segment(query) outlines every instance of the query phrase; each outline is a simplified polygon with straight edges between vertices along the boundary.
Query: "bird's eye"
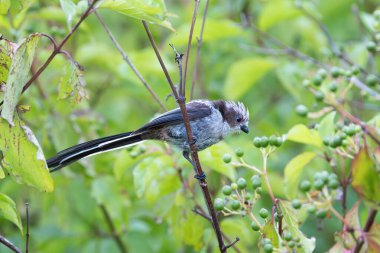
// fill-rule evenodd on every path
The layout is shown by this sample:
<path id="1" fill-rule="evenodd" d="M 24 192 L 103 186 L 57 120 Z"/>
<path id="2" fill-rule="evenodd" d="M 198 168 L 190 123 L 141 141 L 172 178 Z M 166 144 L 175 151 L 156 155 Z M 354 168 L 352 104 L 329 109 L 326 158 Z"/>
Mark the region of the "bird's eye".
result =
<path id="1" fill-rule="evenodd" d="M 241 117 L 237 117 L 236 121 L 240 123 L 242 121 Z"/>

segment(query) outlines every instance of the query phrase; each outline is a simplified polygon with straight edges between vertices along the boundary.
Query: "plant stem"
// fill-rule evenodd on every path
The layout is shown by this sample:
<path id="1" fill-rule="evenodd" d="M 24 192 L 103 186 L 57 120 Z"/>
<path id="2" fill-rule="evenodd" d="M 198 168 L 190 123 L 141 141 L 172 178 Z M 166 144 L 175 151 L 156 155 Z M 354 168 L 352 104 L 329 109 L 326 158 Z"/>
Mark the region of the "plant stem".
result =
<path id="1" fill-rule="evenodd" d="M 1 235 L 0 236 L 0 243 L 4 245 L 8 248 L 14 252 L 18 253 L 22 253 L 23 252 L 19 249 L 11 242 L 7 239 Z"/>
<path id="2" fill-rule="evenodd" d="M 270 185 L 269 179 L 267 173 L 267 161 L 268 155 L 265 150 L 264 152 L 263 150 L 263 168 L 262 175 L 265 181 L 268 191 L 269 194 L 271 198 L 273 203 L 276 205 L 277 203 L 276 198 L 274 196 L 272 189 Z"/>

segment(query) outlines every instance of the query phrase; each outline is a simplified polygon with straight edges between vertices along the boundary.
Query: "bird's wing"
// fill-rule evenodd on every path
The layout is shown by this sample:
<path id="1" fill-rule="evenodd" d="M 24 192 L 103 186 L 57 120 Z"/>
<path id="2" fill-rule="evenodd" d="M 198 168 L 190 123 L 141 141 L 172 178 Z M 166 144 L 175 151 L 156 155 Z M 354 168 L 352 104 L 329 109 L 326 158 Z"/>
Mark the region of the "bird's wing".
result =
<path id="1" fill-rule="evenodd" d="M 177 108 L 160 115 L 153 119 L 148 123 L 136 131 L 137 133 L 166 126 L 174 125 L 178 124 L 183 123 L 183 119 L 182 114 L 179 108 Z M 206 103 L 202 101 L 193 101 L 186 104 L 187 113 L 190 121 L 200 119 L 206 117 L 210 115 L 212 111 L 211 106 Z"/>

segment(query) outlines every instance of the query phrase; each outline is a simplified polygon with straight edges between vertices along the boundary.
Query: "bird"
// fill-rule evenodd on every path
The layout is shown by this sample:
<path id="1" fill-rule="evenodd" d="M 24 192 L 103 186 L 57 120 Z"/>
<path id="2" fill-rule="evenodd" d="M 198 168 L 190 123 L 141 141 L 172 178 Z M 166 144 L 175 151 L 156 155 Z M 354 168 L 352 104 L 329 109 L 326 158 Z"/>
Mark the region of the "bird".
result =
<path id="1" fill-rule="evenodd" d="M 184 157 L 194 165 L 189 157 L 190 147 L 180 107 L 166 112 L 154 118 L 137 130 L 109 136 L 93 140 L 76 145 L 59 152 L 53 157 L 47 160 L 47 164 L 51 172 L 56 171 L 73 163 L 83 158 L 93 155 L 129 146 L 134 145 L 145 140 L 158 140 L 167 142 L 181 149 Z M 210 100 L 200 99 L 191 101 L 186 104 L 186 108 L 193 136 L 193 142 L 197 151 L 201 151 L 222 140 L 229 134 L 243 132 L 248 133 L 249 112 L 243 103 L 239 102 L 220 100 Z M 204 175 L 196 175 L 195 177 L 199 179 L 204 177 Z"/>

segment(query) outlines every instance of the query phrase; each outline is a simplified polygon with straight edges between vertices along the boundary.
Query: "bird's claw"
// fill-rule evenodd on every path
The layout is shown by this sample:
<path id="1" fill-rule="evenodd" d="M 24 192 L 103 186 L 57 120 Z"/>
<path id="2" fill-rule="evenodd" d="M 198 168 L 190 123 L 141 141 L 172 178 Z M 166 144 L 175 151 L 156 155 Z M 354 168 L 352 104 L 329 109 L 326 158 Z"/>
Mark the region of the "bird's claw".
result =
<path id="1" fill-rule="evenodd" d="M 206 175 L 203 171 L 201 174 L 196 174 L 194 177 L 195 179 L 200 180 L 205 180 L 206 179 Z"/>

